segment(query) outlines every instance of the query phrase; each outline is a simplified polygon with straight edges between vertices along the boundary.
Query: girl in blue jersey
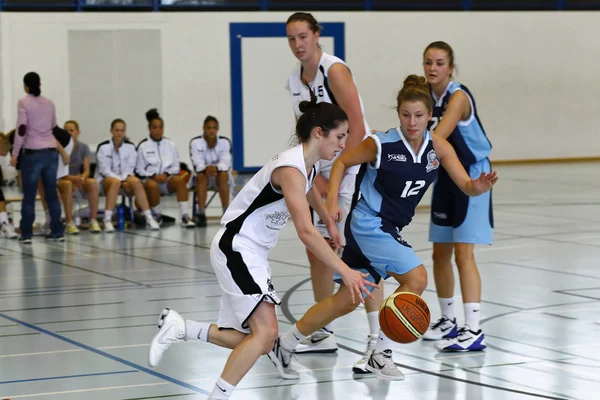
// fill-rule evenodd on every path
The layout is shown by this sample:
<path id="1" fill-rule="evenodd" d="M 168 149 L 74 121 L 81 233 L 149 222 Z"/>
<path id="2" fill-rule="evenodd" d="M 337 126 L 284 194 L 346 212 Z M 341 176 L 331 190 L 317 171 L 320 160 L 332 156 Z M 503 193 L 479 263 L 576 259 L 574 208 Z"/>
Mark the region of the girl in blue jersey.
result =
<path id="1" fill-rule="evenodd" d="M 433 263 L 434 279 L 441 310 L 441 318 L 433 323 L 423 338 L 427 340 L 442 340 L 435 345 L 440 351 L 476 351 L 485 349 L 483 333 L 479 325 L 480 317 L 481 281 L 474 255 L 474 244 L 492 244 L 493 220 L 491 191 L 479 197 L 472 198 L 464 194 L 451 179 L 448 172 L 441 169 L 432 196 L 429 240 L 433 243 Z M 424 69 L 435 104 L 429 128 L 437 136 L 447 139 L 456 152 L 460 161 L 472 178 L 491 171 L 489 156 L 491 147 L 478 116 L 474 99 L 467 87 L 451 79 L 455 67 L 453 49 L 446 42 L 433 42 L 425 49 L 423 63 Z M 453 306 L 454 276 L 452 266 L 452 253 L 454 253 L 460 281 L 466 322 L 463 327 L 458 329 Z"/>
<path id="2" fill-rule="evenodd" d="M 338 218 L 340 211 L 337 200 L 338 189 L 346 169 L 356 165 L 362 165 L 356 183 L 361 197 L 354 204 L 346 226 L 345 234 L 347 243 L 342 258 L 351 268 L 368 273 L 368 279 L 375 282 L 392 277 L 400 284 L 397 291 L 410 292 L 420 295 L 427 286 L 427 273 L 421 261 L 401 235 L 402 229 L 410 223 L 418 203 L 443 166 L 451 178 L 464 193 L 470 196 L 478 196 L 490 190 L 497 180 L 496 173 L 483 173 L 475 180 L 466 172 L 453 148 L 445 139 L 431 134 L 426 128 L 433 112 L 433 103 L 425 78 L 413 75 L 407 77 L 397 99 L 397 109 L 401 127 L 373 134 L 352 151 L 344 153 L 334 162 L 329 180 L 326 206 L 331 216 Z M 337 293 L 313 306 L 288 332 L 279 338 L 274 348 L 284 354 L 290 354 L 300 340 L 331 321 L 354 310 L 358 306 L 351 301 L 351 291 L 340 280 L 336 279 L 341 285 Z M 378 342 L 365 368 L 383 380 L 400 380 L 405 378 L 392 361 L 392 341 L 380 330 Z"/>

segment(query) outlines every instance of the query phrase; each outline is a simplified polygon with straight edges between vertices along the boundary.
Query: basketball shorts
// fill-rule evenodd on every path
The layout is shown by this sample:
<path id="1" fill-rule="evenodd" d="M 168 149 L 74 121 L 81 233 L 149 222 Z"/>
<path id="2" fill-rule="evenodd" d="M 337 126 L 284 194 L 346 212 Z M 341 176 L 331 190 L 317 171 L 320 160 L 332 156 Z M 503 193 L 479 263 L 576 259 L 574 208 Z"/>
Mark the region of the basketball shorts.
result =
<path id="1" fill-rule="evenodd" d="M 353 211 L 346 229 L 346 245 L 341 259 L 351 268 L 369 274 L 368 280 L 377 284 L 383 279 L 389 278 L 391 273 L 401 275 L 407 273 L 423 263 L 409 244 L 400 235 L 400 228 L 396 227 L 393 223 L 378 216 L 363 202 L 359 201 Z M 338 284 L 343 281 L 337 272 L 333 278 Z M 367 288 L 371 291 L 375 289 L 371 287 Z"/>
<path id="2" fill-rule="evenodd" d="M 353 194 L 355 185 L 356 175 L 350 174 L 346 174 L 344 177 L 340 186 L 340 190 L 338 198 L 338 204 L 342 213 L 341 221 L 336 224 L 342 240 L 342 245 L 346 244 L 345 243 L 344 231 L 347 218 L 350 212 Z M 311 210 L 314 225 L 321 235 L 326 239 L 330 239 L 327 228 L 315 210 Z"/>
<path id="3" fill-rule="evenodd" d="M 280 301 L 275 292 L 271 279 L 271 270 L 267 260 L 268 250 L 257 245 L 244 237 L 237 234 L 233 234 L 225 228 L 221 228 L 213 239 L 210 252 L 212 265 L 219 283 L 222 294 L 220 304 L 220 311 L 217 323 L 218 328 L 234 329 L 245 334 L 250 333 L 248 322 L 256 309 L 263 301 L 278 305 Z"/>
<path id="4" fill-rule="evenodd" d="M 492 190 L 478 196 L 471 197 L 462 192 L 452 180 L 444 169 L 440 168 L 437 180 L 433 189 L 431 205 L 431 217 L 429 235 L 429 241 L 435 243 L 454 243 L 491 244 L 493 236 L 493 223 Z M 468 169 L 469 175 L 476 180 L 483 172 L 490 173 L 491 165 L 487 158 L 472 165 Z"/>

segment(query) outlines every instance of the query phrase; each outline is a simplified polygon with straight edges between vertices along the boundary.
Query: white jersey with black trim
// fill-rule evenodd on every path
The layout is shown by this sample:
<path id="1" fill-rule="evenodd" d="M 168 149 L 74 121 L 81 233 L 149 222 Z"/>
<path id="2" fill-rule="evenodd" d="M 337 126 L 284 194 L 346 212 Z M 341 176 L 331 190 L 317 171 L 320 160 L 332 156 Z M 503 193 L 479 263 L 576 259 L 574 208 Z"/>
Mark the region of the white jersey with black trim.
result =
<path id="1" fill-rule="evenodd" d="M 291 215 L 288 209 L 282 192 L 274 188 L 271 183 L 271 177 L 274 170 L 281 167 L 292 167 L 298 169 L 306 179 L 305 194 L 310 190 L 314 178 L 318 172 L 318 164 L 314 165 L 311 171 L 307 173 L 302 144 L 300 144 L 281 153 L 274 157 L 256 173 L 235 197 L 223 216 L 220 223 L 226 227 L 230 234 L 238 234 L 268 250 L 272 249 L 277 243 L 279 231 L 283 229 Z"/>
<path id="2" fill-rule="evenodd" d="M 320 60 L 317 74 L 309 86 L 316 96 L 318 103 L 325 102 L 338 105 L 337 101 L 331 89 L 328 77 L 330 68 L 335 64 L 340 63 L 344 65 L 349 69 L 348 65 L 341 59 L 335 56 L 323 52 Z M 303 101 L 310 101 L 310 92 L 307 86 L 303 83 L 301 78 L 303 70 L 301 63 L 298 63 L 288 78 L 287 87 L 291 95 L 294 112 L 298 119 L 302 114 L 299 109 L 299 104 Z M 328 180 L 333 161 L 321 160 L 321 172 Z M 364 109 L 362 100 L 359 93 L 359 99 L 362 112 L 365 129 L 365 138 L 370 134 L 370 129 L 364 117 Z M 348 174 L 357 174 L 359 170 L 360 166 L 355 166 L 350 168 L 345 172 Z"/>

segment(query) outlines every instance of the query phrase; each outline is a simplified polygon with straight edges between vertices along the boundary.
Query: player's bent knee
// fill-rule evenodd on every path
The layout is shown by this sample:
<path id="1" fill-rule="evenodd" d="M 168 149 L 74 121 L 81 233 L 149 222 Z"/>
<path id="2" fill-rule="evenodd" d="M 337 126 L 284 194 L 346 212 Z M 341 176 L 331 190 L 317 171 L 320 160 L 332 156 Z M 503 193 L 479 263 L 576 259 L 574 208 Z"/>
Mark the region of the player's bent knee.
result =
<path id="1" fill-rule="evenodd" d="M 422 265 L 418 267 L 417 266 L 417 270 L 410 284 L 412 289 L 414 293 L 420 295 L 424 292 L 427 287 L 428 283 L 428 275 L 426 270 Z"/>
<path id="2" fill-rule="evenodd" d="M 265 355 L 271 351 L 278 336 L 278 325 L 268 326 L 262 327 L 257 333 L 252 332 L 259 340 L 261 350 L 261 354 Z"/>

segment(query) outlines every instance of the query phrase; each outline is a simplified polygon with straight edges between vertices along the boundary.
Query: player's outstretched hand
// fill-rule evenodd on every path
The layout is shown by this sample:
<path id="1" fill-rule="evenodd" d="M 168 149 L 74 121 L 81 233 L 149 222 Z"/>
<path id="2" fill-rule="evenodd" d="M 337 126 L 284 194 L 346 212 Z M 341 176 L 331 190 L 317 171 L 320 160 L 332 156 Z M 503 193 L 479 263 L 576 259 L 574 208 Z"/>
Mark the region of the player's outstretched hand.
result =
<path id="1" fill-rule="evenodd" d="M 370 298 L 374 299 L 374 297 L 367 287 L 368 286 L 375 288 L 379 288 L 379 285 L 376 284 L 365 279 L 370 275 L 367 273 L 362 273 L 348 268 L 345 272 L 341 274 L 342 279 L 344 283 L 350 290 L 352 300 L 352 304 L 355 304 L 357 296 L 362 304 L 364 302 L 363 293 Z"/>
<path id="2" fill-rule="evenodd" d="M 482 172 L 480 176 L 477 180 L 472 179 L 472 186 L 477 195 L 483 194 L 491 189 L 499 179 L 497 175 L 496 170 L 488 174 Z"/>

